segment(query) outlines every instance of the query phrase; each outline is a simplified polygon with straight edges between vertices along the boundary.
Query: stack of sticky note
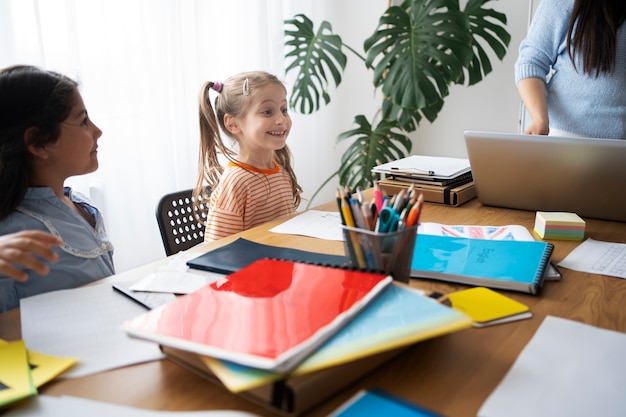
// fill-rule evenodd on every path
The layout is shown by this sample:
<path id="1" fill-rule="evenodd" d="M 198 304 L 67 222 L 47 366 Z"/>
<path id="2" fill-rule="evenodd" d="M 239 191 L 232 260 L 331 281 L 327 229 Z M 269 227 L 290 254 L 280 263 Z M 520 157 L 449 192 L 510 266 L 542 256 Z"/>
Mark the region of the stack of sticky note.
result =
<path id="1" fill-rule="evenodd" d="M 535 220 L 534 231 L 543 239 L 568 240 L 583 240 L 585 231 L 585 221 L 576 214 L 568 212 L 547 212 L 537 211 Z"/>

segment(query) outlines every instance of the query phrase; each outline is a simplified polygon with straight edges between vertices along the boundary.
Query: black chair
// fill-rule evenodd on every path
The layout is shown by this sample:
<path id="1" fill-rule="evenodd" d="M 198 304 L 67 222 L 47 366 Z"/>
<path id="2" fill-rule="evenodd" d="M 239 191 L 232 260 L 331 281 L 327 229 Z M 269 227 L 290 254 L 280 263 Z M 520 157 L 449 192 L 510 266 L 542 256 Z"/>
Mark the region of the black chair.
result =
<path id="1" fill-rule="evenodd" d="M 203 204 L 199 207 L 204 211 L 201 217 L 203 222 L 198 222 L 193 213 L 193 189 L 189 189 L 168 194 L 162 197 L 157 205 L 156 212 L 156 217 L 164 247 L 167 256 L 171 255 L 190 248 L 204 241 L 204 223 L 206 220 L 206 211 Z"/>

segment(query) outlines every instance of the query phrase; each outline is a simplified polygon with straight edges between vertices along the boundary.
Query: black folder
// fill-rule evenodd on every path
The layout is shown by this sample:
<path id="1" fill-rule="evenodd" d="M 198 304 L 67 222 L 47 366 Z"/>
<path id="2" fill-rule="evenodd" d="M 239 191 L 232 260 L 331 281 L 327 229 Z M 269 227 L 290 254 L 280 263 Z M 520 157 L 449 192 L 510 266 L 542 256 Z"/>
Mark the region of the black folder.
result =
<path id="1" fill-rule="evenodd" d="M 268 258 L 323 265 L 329 266 L 344 267 L 348 265 L 346 256 L 325 254 L 262 244 L 250 241 L 239 237 L 238 239 L 226 245 L 187 261 L 187 265 L 192 268 L 225 274 L 230 274 L 260 259 Z"/>

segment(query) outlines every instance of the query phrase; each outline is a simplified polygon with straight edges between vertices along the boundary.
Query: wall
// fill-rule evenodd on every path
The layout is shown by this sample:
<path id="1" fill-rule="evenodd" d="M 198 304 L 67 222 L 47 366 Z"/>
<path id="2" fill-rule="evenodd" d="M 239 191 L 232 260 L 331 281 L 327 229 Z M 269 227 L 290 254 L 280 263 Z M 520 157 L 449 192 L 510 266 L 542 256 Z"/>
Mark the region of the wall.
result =
<path id="1" fill-rule="evenodd" d="M 380 101 L 375 95 L 370 72 L 366 69 L 363 61 L 349 51 L 344 51 L 348 57 L 348 63 L 344 77 L 339 87 L 330 89 L 331 102 L 312 115 L 297 114 L 292 108 L 291 112 L 294 122 L 288 143 L 294 154 L 296 175 L 304 190 L 303 198 L 308 200 L 323 182 L 333 173 L 337 171 L 345 145 L 335 143 L 336 137 L 341 133 L 354 127 L 353 120 L 356 115 L 363 114 L 370 118 L 378 109 Z M 316 31 L 323 20 L 328 21 L 332 26 L 333 33 L 340 35 L 345 44 L 358 51 L 363 51 L 363 41 L 376 29 L 379 18 L 387 7 L 387 0 L 325 0 L 327 1 L 294 2 L 297 7 L 293 8 L 287 16 L 293 16 L 298 13 L 305 13 L 313 22 Z M 336 175 L 315 199 L 313 205 L 319 204 L 331 200 L 338 185 L 338 179 Z M 304 209 L 309 201 L 304 201 L 300 209 Z"/>
<path id="2" fill-rule="evenodd" d="M 467 157 L 463 136 L 463 130 L 483 130 L 515 133 L 519 131 L 521 103 L 514 82 L 513 67 L 517 57 L 517 49 L 527 30 L 529 1 L 500 1 L 489 3 L 493 8 L 507 15 L 507 29 L 512 37 L 507 54 L 502 62 L 492 58 L 493 71 L 481 82 L 473 86 L 453 86 L 440 115 L 433 123 L 422 123 L 413 136 L 414 154 L 460 157 Z"/>
<path id="3" fill-rule="evenodd" d="M 529 0 L 518 1 L 494 1 L 486 4 L 507 15 L 507 29 L 512 37 L 508 51 L 503 61 L 492 58 L 493 71 L 481 82 L 471 87 L 460 85 L 452 86 L 442 111 L 434 122 L 423 121 L 416 132 L 411 135 L 414 145 L 412 153 L 438 156 L 467 157 L 463 137 L 463 130 L 485 130 L 511 132 L 519 132 L 521 103 L 513 81 L 513 68 L 519 44 L 525 35 L 528 23 Z M 374 95 L 370 75 L 361 61 L 349 54 L 349 63 L 344 82 L 331 96 L 333 101 L 320 112 L 306 116 L 296 115 L 291 145 L 296 147 L 296 169 L 301 170 L 297 173 L 306 183 L 307 197 L 311 195 L 309 187 L 317 188 L 339 165 L 342 146 L 329 151 L 334 145 L 334 138 L 340 133 L 351 128 L 354 115 L 363 114 L 369 118 L 378 108 L 379 99 Z M 376 0 L 343 0 L 339 2 L 319 2 L 327 6 L 310 11 L 309 15 L 317 26 L 322 19 L 327 20 L 332 24 L 334 32 L 342 36 L 344 42 L 354 48 L 362 48 L 362 42 L 376 28 L 379 16 L 387 7 L 386 1 Z M 314 205 L 331 199 L 338 183 L 335 178 L 323 190 L 313 203 Z M 302 153 L 295 141 L 306 141 L 309 148 Z M 311 165 L 313 157 L 317 160 Z"/>

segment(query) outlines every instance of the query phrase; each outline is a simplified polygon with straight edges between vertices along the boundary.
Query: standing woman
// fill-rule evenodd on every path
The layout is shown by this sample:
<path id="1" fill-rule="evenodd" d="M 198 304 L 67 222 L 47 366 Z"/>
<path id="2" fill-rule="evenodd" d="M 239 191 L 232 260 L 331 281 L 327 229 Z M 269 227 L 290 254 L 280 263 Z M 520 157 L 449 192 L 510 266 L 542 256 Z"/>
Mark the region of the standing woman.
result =
<path id="1" fill-rule="evenodd" d="M 17 307 L 21 298 L 53 290 L 73 288 L 113 274 L 113 248 L 107 237 L 101 213 L 87 199 L 63 184 L 68 177 L 93 172 L 98 168 L 97 142 L 102 132 L 89 118 L 76 82 L 60 74 L 30 66 L 14 66 L 0 70 L 0 187 L 2 194 L 0 201 L 0 236 L 13 237 L 18 232 L 26 230 L 38 230 L 60 238 L 53 248 L 57 256 L 44 258 L 55 261 L 42 268 L 23 270 L 28 276 L 15 279 L 16 274 L 3 273 L 6 267 L 0 269 L 0 312 Z M 14 267 L 23 268 L 25 264 L 16 260 Z"/>
<path id="2" fill-rule="evenodd" d="M 542 0 L 537 7 L 526 39 L 520 44 L 518 60 L 515 65 L 515 79 L 520 96 L 532 120 L 525 133 L 626 139 L 626 28 L 624 22 L 626 18 L 626 0 Z"/>

